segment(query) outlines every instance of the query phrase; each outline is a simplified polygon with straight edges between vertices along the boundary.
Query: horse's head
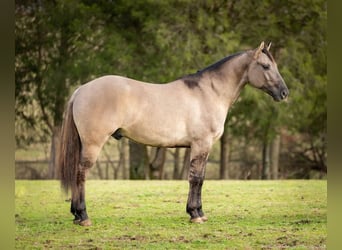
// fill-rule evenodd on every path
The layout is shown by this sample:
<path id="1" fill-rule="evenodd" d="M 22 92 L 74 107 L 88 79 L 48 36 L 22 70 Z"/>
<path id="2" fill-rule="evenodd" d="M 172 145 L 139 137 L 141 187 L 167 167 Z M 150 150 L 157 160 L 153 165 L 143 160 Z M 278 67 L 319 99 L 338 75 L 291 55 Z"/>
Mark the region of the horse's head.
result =
<path id="1" fill-rule="evenodd" d="M 267 93 L 272 96 L 275 101 L 280 101 L 284 99 L 289 95 L 289 91 L 283 79 L 278 70 L 276 62 L 272 56 L 269 51 L 271 44 L 266 47 L 263 41 L 258 48 L 253 51 L 253 58 L 249 66 L 248 71 L 248 80 L 251 85 L 257 88 L 261 89 Z"/>

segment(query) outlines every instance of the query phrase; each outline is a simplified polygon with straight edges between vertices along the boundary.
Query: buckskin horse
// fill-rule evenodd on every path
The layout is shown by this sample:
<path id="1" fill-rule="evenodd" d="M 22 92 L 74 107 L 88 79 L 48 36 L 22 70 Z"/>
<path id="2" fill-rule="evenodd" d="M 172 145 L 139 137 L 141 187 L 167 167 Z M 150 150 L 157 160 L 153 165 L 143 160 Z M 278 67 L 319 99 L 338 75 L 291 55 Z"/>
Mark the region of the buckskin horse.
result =
<path id="1" fill-rule="evenodd" d="M 266 47 L 263 41 L 258 48 L 231 55 L 193 74 L 187 75 L 176 80 L 165 84 L 152 84 L 114 75 L 104 76 L 91 81 L 81 86 L 72 94 L 65 112 L 62 127 L 59 154 L 59 172 L 62 186 L 65 191 L 71 190 L 71 212 L 74 216 L 74 223 L 87 227 L 92 224 L 86 212 L 85 193 L 86 174 L 95 162 L 104 143 L 111 137 L 118 139 L 125 137 L 139 143 L 157 147 L 186 147 L 190 148 L 189 190 L 186 211 L 190 216 L 190 222 L 199 223 L 208 221 L 202 209 L 201 192 L 205 174 L 205 167 L 212 144 L 223 134 L 225 120 L 230 107 L 238 97 L 242 89 L 247 83 L 256 88 L 262 90 L 273 97 L 276 102 L 287 98 L 289 91 L 270 52 L 270 44 Z"/>

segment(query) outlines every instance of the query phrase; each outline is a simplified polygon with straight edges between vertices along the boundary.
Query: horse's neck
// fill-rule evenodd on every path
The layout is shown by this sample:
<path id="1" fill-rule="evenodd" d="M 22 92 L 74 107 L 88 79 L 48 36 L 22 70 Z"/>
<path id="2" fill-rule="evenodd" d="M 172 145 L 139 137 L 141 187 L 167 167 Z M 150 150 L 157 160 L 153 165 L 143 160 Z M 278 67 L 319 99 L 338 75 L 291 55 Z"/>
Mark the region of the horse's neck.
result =
<path id="1" fill-rule="evenodd" d="M 213 76 L 217 84 L 221 85 L 222 93 L 221 97 L 223 102 L 226 102 L 227 109 L 236 101 L 240 94 L 247 81 L 247 73 L 249 64 L 251 60 L 251 56 L 248 51 L 226 63 L 222 68 L 219 75 Z"/>

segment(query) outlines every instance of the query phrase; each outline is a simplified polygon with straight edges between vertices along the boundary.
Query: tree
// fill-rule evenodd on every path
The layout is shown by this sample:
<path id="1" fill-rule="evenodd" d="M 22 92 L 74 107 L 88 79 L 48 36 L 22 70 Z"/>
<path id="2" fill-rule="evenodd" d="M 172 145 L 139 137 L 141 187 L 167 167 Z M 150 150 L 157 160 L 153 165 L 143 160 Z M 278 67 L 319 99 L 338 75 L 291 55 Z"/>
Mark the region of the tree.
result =
<path id="1" fill-rule="evenodd" d="M 264 97 L 260 97 L 260 93 L 254 93 L 248 88 L 243 92 L 240 100 L 230 115 L 234 117 L 234 121 L 238 121 L 238 127 L 236 122 L 230 124 L 231 131 L 236 135 L 245 135 L 248 139 L 250 131 L 254 131 L 254 139 L 261 140 L 259 144 L 262 149 L 265 177 L 268 176 L 269 152 L 270 146 L 283 127 L 297 133 L 303 133 L 304 128 L 309 129 L 306 133 L 306 140 L 310 140 L 301 145 L 309 144 L 311 148 L 305 147 L 300 154 L 305 158 L 312 158 L 308 161 L 319 160 L 322 170 L 327 169 L 325 164 L 326 158 L 325 148 L 326 122 L 326 37 L 326 1 L 321 1 L 283 2 L 265 1 L 261 2 L 239 1 L 232 1 L 229 5 L 229 12 L 232 26 L 240 35 L 245 44 L 252 44 L 256 41 L 264 40 L 273 41 L 272 52 L 278 62 L 282 74 L 290 89 L 289 104 L 276 106 Z M 308 119 L 297 119 L 308 113 Z M 300 90 L 309 91 L 298 96 Z M 260 13 L 268 13 L 260 18 Z M 319 108 L 313 110 L 312 105 Z M 293 124 L 299 125 L 295 129 Z M 237 126 L 239 131 L 233 128 Z M 248 141 L 252 143 L 253 139 Z"/>
<path id="2" fill-rule="evenodd" d="M 308 173 L 310 169 L 327 173 L 327 161 L 326 142 L 327 126 L 326 122 L 327 116 L 326 97 L 326 81 L 327 83 L 326 69 L 317 68 L 321 63 L 314 62 L 319 59 L 314 53 L 301 53 L 307 45 L 301 43 L 293 40 L 291 46 L 286 51 L 286 61 L 291 61 L 292 63 L 288 63 L 284 71 L 287 76 L 295 85 L 297 91 L 293 93 L 291 111 L 292 115 L 288 117 L 288 122 L 287 124 L 288 132 L 298 138 L 291 143 L 292 151 L 290 159 L 293 163 L 302 166 L 295 177 L 308 177 Z M 316 47 L 316 53 L 320 54 L 325 52 L 325 47 Z"/>
<path id="3" fill-rule="evenodd" d="M 326 1 L 322 0 L 296 2 L 292 0 L 287 2 L 266 0 L 261 2 L 242 1 L 160 1 L 156 0 L 142 1 L 114 1 L 66 0 L 57 1 L 32 0 L 28 1 L 16 1 L 15 18 L 15 41 L 16 49 L 15 66 L 16 86 L 15 90 L 16 104 L 16 137 L 17 145 L 26 145 L 34 141 L 51 141 L 51 177 L 53 176 L 54 150 L 65 104 L 75 87 L 95 77 L 107 74 L 118 74 L 145 81 L 160 83 L 168 82 L 203 68 L 229 54 L 242 50 L 253 48 L 263 40 L 274 42 L 271 50 L 290 89 L 289 103 L 277 105 L 263 93 L 247 87 L 229 112 L 226 129 L 221 140 L 221 178 L 225 178 L 233 172 L 228 168 L 229 158 L 238 158 L 243 160 L 243 165 L 257 165 L 262 162 L 262 153 L 264 148 L 264 163 L 270 162 L 270 169 L 277 168 L 273 166 L 278 154 L 280 161 L 279 169 L 290 168 L 299 163 L 304 166 L 295 176 L 304 176 L 311 168 L 326 172 L 326 15 Z M 146 147 L 141 150 L 134 150 L 135 144 L 130 143 L 131 151 L 141 155 L 133 156 L 141 161 L 137 166 L 145 166 Z M 284 138 L 290 136 L 300 138 L 295 145 L 289 144 Z M 176 164 L 174 176 L 185 176 L 184 171 Z M 291 160 L 284 165 L 284 154 Z M 279 155 L 275 145 L 281 145 Z M 266 160 L 268 150 L 270 154 L 270 161 Z M 256 174 L 249 175 L 258 178 Z M 291 146 L 291 151 L 286 149 Z"/>
<path id="4" fill-rule="evenodd" d="M 98 13 L 96 8 L 86 6 L 78 1 L 16 1 L 16 20 L 15 32 L 16 54 L 15 68 L 16 76 L 16 136 L 18 144 L 22 144 L 22 139 L 26 137 L 26 142 L 31 142 L 37 140 L 46 140 L 51 135 L 51 160 L 49 170 L 49 177 L 54 179 L 54 172 L 56 148 L 66 100 L 69 96 L 71 87 L 78 84 L 87 79 L 94 66 L 91 62 L 97 50 L 93 42 L 97 35 L 92 30 L 100 25 L 95 18 L 88 18 Z M 31 135 L 28 136 L 19 129 L 23 126 L 27 126 Z"/>
<path id="5" fill-rule="evenodd" d="M 221 11 L 220 6 L 213 2 L 209 3 L 200 3 L 196 1 L 182 2 L 149 1 L 144 3 L 138 2 L 133 3 L 129 1 L 120 1 L 115 3 L 115 9 L 111 3 L 101 3 L 104 12 L 108 14 L 108 20 L 110 20 L 112 30 L 117 30 L 125 40 L 126 46 L 132 50 L 125 55 L 121 55 L 124 59 L 130 55 L 140 55 L 127 61 L 126 65 L 131 65 L 123 70 L 124 74 L 130 77 L 151 82 L 157 82 L 162 83 L 171 81 L 182 76 L 193 72 L 205 67 L 213 62 L 222 58 L 222 51 L 228 51 L 233 52 L 237 46 L 236 34 L 229 31 L 229 22 L 225 13 Z M 145 157 L 145 150 L 132 150 L 131 153 L 142 153 L 140 157 L 132 156 L 142 161 L 135 166 L 144 167 Z M 129 147 L 137 147 L 133 142 Z M 149 11 L 157 8 L 160 11 Z M 216 23 L 221 23 L 217 28 Z M 179 15 L 174 15 L 174 13 L 179 13 Z M 117 69 L 116 72 L 121 73 Z"/>
<path id="6" fill-rule="evenodd" d="M 150 169 L 150 179 L 160 179 L 160 180 L 164 178 L 164 166 L 166 158 L 166 148 L 158 147 L 156 149 L 155 147 L 154 157 L 152 161 L 149 165 Z"/>

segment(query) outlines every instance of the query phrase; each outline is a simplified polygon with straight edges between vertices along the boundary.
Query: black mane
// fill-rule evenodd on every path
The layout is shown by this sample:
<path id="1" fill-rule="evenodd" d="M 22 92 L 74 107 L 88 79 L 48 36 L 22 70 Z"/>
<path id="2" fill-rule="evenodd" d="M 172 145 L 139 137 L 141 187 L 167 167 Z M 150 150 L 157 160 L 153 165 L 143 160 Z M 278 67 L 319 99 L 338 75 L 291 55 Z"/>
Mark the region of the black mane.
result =
<path id="1" fill-rule="evenodd" d="M 234 58 L 242 54 L 244 52 L 240 52 L 233 54 L 226 57 L 211 65 L 197 72 L 198 73 L 202 73 L 206 71 L 216 71 L 220 69 L 222 65 Z"/>
<path id="2" fill-rule="evenodd" d="M 244 52 L 240 52 L 233 54 L 226 57 L 207 67 L 192 74 L 187 75 L 180 78 L 182 81 L 183 79 L 184 84 L 191 89 L 193 89 L 197 87 L 199 87 L 199 82 L 202 77 L 202 74 L 205 72 L 212 72 L 219 71 L 222 65 L 234 58 L 242 54 Z"/>

